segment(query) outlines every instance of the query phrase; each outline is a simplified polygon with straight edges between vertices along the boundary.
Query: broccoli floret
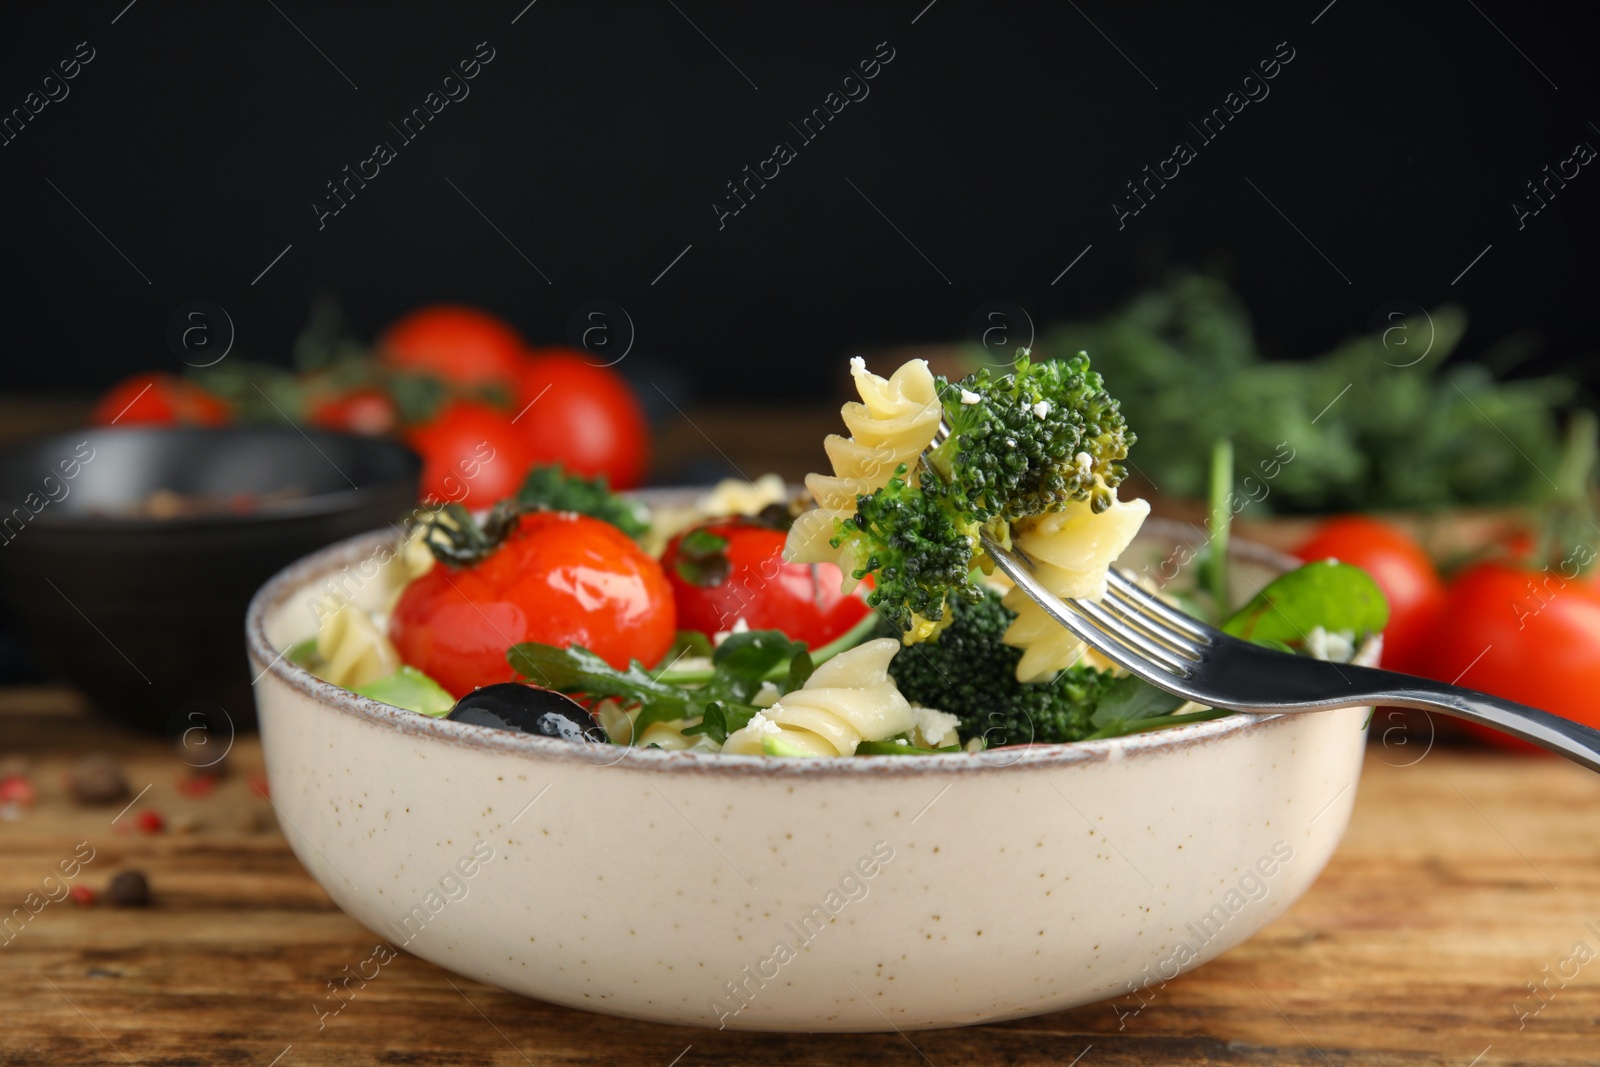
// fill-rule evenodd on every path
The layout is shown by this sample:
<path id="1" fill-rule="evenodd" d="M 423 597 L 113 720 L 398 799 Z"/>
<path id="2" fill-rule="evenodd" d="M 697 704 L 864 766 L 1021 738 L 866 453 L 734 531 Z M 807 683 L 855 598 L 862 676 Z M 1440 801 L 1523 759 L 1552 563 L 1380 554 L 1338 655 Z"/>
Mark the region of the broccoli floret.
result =
<path id="1" fill-rule="evenodd" d="M 603 475 L 592 480 L 568 473 L 556 466 L 538 466 L 531 469 L 516 497 L 518 506 L 525 511 L 549 510 L 574 512 L 596 518 L 609 523 L 636 539 L 647 533 L 650 527 L 643 508 L 612 493 Z"/>
<path id="2" fill-rule="evenodd" d="M 898 633 L 919 641 L 937 629 L 944 617 L 949 592 L 970 600 L 982 595 L 970 576 L 975 545 L 975 529 L 963 529 L 942 494 L 908 485 L 906 465 L 901 464 L 884 488 L 859 497 L 856 513 L 838 522 L 838 529 L 830 544 L 849 549 L 857 563 L 851 574 L 859 580 L 871 572 L 875 586 L 866 599 Z"/>
<path id="3" fill-rule="evenodd" d="M 955 383 L 937 378 L 938 393 L 951 434 L 947 440 L 928 454 L 928 461 L 948 485 L 952 498 L 970 521 L 981 523 L 997 518 L 1008 521 L 1061 509 L 1069 502 L 1090 499 L 1095 512 L 1103 511 L 1113 499 L 1106 487 L 1118 485 L 1126 475 L 1121 463 L 1136 438 L 1127 428 L 1116 400 L 1105 391 L 1101 375 L 1091 370 L 1086 353 L 1068 360 L 1033 363 L 1025 353 L 1018 356 L 1012 373 L 996 377 L 986 368 Z"/>
<path id="4" fill-rule="evenodd" d="M 959 731 L 963 740 L 981 736 L 987 746 L 1079 741 L 1096 731 L 1089 721 L 1103 693 L 1116 676 L 1085 664 L 1070 667 L 1048 682 L 1021 683 L 1014 674 L 1022 650 L 1003 644 L 1000 638 L 1015 617 L 993 590 L 985 589 L 977 601 L 951 603 L 948 624 L 934 641 L 901 649 L 890 665 L 890 673 L 902 693 L 913 703 L 953 713 L 960 719 Z M 892 623 L 881 621 L 878 636 L 893 635 Z"/>

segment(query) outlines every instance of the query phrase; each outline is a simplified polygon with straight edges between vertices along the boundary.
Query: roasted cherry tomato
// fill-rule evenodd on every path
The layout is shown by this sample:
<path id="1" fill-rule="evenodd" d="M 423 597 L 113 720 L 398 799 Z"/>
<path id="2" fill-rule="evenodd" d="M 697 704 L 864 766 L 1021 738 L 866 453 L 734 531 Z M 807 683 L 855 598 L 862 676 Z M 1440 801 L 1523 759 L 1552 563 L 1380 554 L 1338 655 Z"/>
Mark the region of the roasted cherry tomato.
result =
<path id="1" fill-rule="evenodd" d="M 1494 694 L 1600 728 L 1600 589 L 1587 579 L 1565 576 L 1556 569 L 1541 571 L 1499 563 L 1482 563 L 1463 572 L 1451 582 L 1424 671 L 1429 677 Z M 1536 747 L 1493 730 L 1466 724 L 1474 734 L 1505 747 L 1532 752 Z"/>
<path id="2" fill-rule="evenodd" d="M 377 343 L 381 361 L 395 370 L 428 375 L 457 386 L 496 384 L 512 389 L 524 363 L 525 341 L 509 324 L 489 313 L 476 308 L 452 305 L 434 305 L 415 310 L 394 323 Z"/>
<path id="3" fill-rule="evenodd" d="M 570 472 L 590 477 L 604 475 L 612 489 L 636 488 L 643 480 L 648 460 L 648 426 L 637 399 L 623 377 L 612 369 L 587 362 L 580 353 L 552 348 L 537 354 L 521 373 L 516 411 L 520 412 L 517 423 L 535 463 L 558 464 Z"/>
<path id="4" fill-rule="evenodd" d="M 730 630 L 739 618 L 752 630 L 777 629 L 815 649 L 844 634 L 872 610 L 859 596 L 840 593 L 842 574 L 837 566 L 827 563 L 805 564 L 783 562 L 784 532 L 749 520 L 732 519 L 701 526 L 672 539 L 661 559 L 677 605 L 679 627 L 709 635 Z"/>
<path id="5" fill-rule="evenodd" d="M 1417 674 L 1420 669 L 1423 655 L 1432 638 L 1445 598 L 1445 586 L 1429 556 L 1407 533 L 1389 524 L 1366 516 L 1346 516 L 1329 520 L 1295 554 L 1304 561 L 1334 559 L 1357 566 L 1368 572 L 1378 584 L 1390 606 L 1390 620 L 1384 631 L 1383 668 Z"/>
<path id="6" fill-rule="evenodd" d="M 191 425 L 216 426 L 229 422 L 229 409 L 225 403 L 191 382 L 166 372 L 136 375 L 119 383 L 104 395 L 96 405 L 90 418 L 93 425 Z"/>
<path id="7" fill-rule="evenodd" d="M 530 465 L 525 444 L 509 416 L 487 404 L 475 401 L 455 401 L 446 406 L 434 420 L 410 431 L 405 439 L 424 458 L 420 489 L 423 500 L 439 503 L 460 503 L 471 509 L 487 508 L 500 499 L 514 494 L 520 487 Z"/>
<path id="8" fill-rule="evenodd" d="M 312 425 L 335 431 L 376 436 L 388 433 L 396 428 L 398 421 L 396 406 L 387 393 L 375 387 L 364 387 L 341 393 L 319 397 L 310 401 L 307 408 L 308 420 Z"/>
<path id="9" fill-rule="evenodd" d="M 430 676 L 458 699 L 478 686 L 514 679 L 505 655 L 512 644 L 531 640 L 563 647 L 582 645 L 621 670 L 632 659 L 655 665 L 671 646 L 677 627 L 672 593 L 659 563 L 619 530 L 603 521 L 570 513 L 542 512 L 521 517 L 507 539 L 479 563 L 460 568 L 440 563 L 405 588 L 392 615 L 389 634 L 404 661 Z"/>

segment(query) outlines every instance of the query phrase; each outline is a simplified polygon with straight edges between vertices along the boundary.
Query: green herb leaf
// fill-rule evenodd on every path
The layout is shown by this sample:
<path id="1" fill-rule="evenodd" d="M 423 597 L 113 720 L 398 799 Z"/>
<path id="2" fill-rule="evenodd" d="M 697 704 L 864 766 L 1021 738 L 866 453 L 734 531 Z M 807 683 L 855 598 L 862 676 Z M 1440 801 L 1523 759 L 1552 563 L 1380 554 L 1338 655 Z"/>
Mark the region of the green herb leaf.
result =
<path id="1" fill-rule="evenodd" d="M 557 466 L 539 466 L 530 470 L 516 497 L 519 504 L 526 511 L 540 510 L 569 511 L 594 517 L 611 524 L 636 540 L 650 529 L 647 510 L 641 505 L 612 493 L 604 476 L 590 479 L 567 473 Z"/>
<path id="2" fill-rule="evenodd" d="M 1184 698 L 1166 692 L 1133 675 L 1125 675 L 1112 683 L 1101 697 L 1091 718 L 1091 722 L 1100 732 L 1115 727 L 1123 727 L 1135 721 L 1169 714 L 1186 702 Z"/>
<path id="3" fill-rule="evenodd" d="M 357 694 L 406 710 L 434 717 L 442 717 L 449 714 L 456 702 L 454 697 L 429 676 L 409 665 L 403 665 L 394 673 L 351 690 Z"/>
<path id="4" fill-rule="evenodd" d="M 708 636 L 699 631 L 687 630 L 678 630 L 673 642 L 656 666 L 657 672 L 664 672 L 673 664 L 683 658 L 694 657 L 710 659 L 715 649 Z"/>
<path id="5" fill-rule="evenodd" d="M 1224 717 L 1233 713 L 1224 709 L 1205 708 L 1197 711 L 1177 715 L 1171 714 L 1128 720 L 1114 723 L 1085 739 L 1096 740 L 1154 731 Z"/>
<path id="6" fill-rule="evenodd" d="M 687 736 L 704 735 L 719 744 L 725 743 L 729 735 L 745 727 L 760 709 L 750 705 L 736 704 L 714 701 L 706 706 L 702 720 L 699 724 L 684 729 L 682 733 Z"/>
<path id="7" fill-rule="evenodd" d="M 812 657 L 809 652 L 801 651 L 791 659 L 787 678 L 782 686 L 782 692 L 787 694 L 803 687 L 815 669 Z"/>
<path id="8" fill-rule="evenodd" d="M 803 642 L 793 641 L 779 630 L 766 630 L 732 634 L 717 647 L 713 657 L 715 672 L 704 692 L 713 700 L 729 700 L 739 703 L 750 703 L 769 673 L 783 663 L 807 653 L 807 647 Z"/>
<path id="9" fill-rule="evenodd" d="M 1228 634 L 1263 643 L 1274 640 L 1294 647 L 1303 643 L 1311 629 L 1319 625 L 1328 632 L 1350 632 L 1358 639 L 1384 629 L 1390 609 L 1376 582 L 1362 568 L 1328 559 L 1306 564 L 1273 580 L 1221 627 Z"/>
<path id="10" fill-rule="evenodd" d="M 858 744 L 855 755 L 926 755 L 961 752 L 959 745 L 933 749 L 923 748 L 905 744 L 900 744 L 891 739 L 882 741 L 864 741 Z"/>
<path id="11" fill-rule="evenodd" d="M 691 693 L 679 687 L 659 682 L 635 659 L 625 671 L 619 671 L 593 652 L 576 645 L 563 649 L 535 642 L 526 642 L 513 646 L 507 653 L 508 662 L 518 674 L 536 684 L 594 700 L 610 697 L 628 706 L 638 705 L 641 709 L 634 726 L 634 737 L 640 736 L 648 725 L 655 722 L 680 720 L 691 717 Z"/>

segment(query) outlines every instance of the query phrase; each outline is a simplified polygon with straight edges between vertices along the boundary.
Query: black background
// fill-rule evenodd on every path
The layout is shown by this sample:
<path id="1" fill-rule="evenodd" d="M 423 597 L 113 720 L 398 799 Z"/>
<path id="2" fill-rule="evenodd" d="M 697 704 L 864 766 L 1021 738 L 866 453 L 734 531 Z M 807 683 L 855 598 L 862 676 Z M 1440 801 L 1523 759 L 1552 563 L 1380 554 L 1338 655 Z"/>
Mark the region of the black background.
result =
<path id="1" fill-rule="evenodd" d="M 83 40 L 97 56 L 0 154 L 6 324 L 4 380 L 9 390 L 94 391 L 137 369 L 181 366 L 164 339 L 168 317 L 188 299 L 214 300 L 231 314 L 242 355 L 282 361 L 316 294 L 336 291 L 364 337 L 410 306 L 439 299 L 475 302 L 506 316 L 535 341 L 560 340 L 573 309 L 591 298 L 618 302 L 636 323 L 639 350 L 675 362 L 707 398 L 824 397 L 853 347 L 959 338 L 976 307 L 995 298 L 1018 302 L 1039 322 L 1101 313 L 1175 264 L 1225 270 L 1252 306 L 1264 350 L 1285 357 L 1312 354 L 1363 328 L 1388 301 L 1459 302 L 1472 314 L 1466 357 L 1519 330 L 1538 334 L 1544 347 L 1521 371 L 1584 368 L 1597 275 L 1592 243 L 1600 186 L 1592 163 L 1519 232 L 1511 204 L 1524 182 L 1569 156 L 1578 140 L 1600 146 L 1592 35 L 1579 8 L 1489 0 L 1397 5 L 1355 0 L 1262 4 L 993 4 L 968 1 L 732 5 L 686 0 L 640 3 L 346 4 L 245 0 L 227 5 L 117 0 L 8 9 L 0 19 L 0 110 L 16 107 Z M 1282 41 L 1296 56 L 1226 130 L 1120 233 L 1111 205 L 1125 181 L 1156 162 L 1238 83 Z M 802 146 L 790 128 L 885 40 L 896 56 L 814 143 Z M 495 60 L 408 146 L 389 129 L 485 40 Z M 398 144 L 399 157 L 319 232 L 311 203 L 380 139 Z M 712 204 L 783 139 L 799 157 L 720 231 Z"/>

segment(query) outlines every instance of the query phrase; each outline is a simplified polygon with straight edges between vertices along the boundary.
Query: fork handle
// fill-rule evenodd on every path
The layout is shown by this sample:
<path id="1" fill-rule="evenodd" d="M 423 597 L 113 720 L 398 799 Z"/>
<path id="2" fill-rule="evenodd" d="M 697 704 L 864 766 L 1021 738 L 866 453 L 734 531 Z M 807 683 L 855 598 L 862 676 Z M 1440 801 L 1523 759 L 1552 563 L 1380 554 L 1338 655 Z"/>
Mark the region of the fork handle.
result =
<path id="1" fill-rule="evenodd" d="M 1379 705 L 1396 705 L 1436 711 L 1485 726 L 1521 739 L 1569 759 L 1594 771 L 1600 772 L 1600 731 L 1548 712 L 1473 690 L 1396 673 L 1365 668 L 1376 684 L 1372 702 Z"/>

